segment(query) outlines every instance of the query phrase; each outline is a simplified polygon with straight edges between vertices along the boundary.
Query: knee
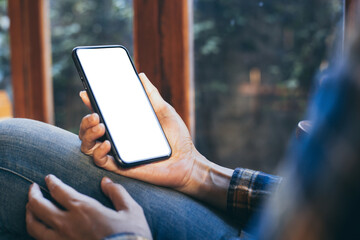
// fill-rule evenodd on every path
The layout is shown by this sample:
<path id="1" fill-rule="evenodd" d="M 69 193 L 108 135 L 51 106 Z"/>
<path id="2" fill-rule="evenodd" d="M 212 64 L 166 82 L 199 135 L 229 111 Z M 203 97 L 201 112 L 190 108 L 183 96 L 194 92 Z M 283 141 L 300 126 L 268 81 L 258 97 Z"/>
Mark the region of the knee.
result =
<path id="1" fill-rule="evenodd" d="M 0 122 L 0 141 L 2 142 L 7 140 L 13 136 L 21 130 L 23 125 L 26 120 L 24 119 L 17 119 L 12 118 L 8 119 L 2 120 Z"/>
<path id="2" fill-rule="evenodd" d="M 17 150 L 22 151 L 26 150 L 44 152 L 44 147 L 52 151 L 56 151 L 60 148 L 72 149 L 74 152 L 79 147 L 80 143 L 78 137 L 76 135 L 52 125 L 37 121 L 28 119 L 21 119 L 16 118 L 12 119 L 8 119 L 0 121 L 0 155 L 2 151 L 9 152 L 9 151 L 13 152 Z"/>
<path id="3" fill-rule="evenodd" d="M 0 120 L 0 141 L 1 143 L 8 142 L 14 140 L 19 140 L 19 138 L 23 138 L 22 139 L 32 132 L 33 132 L 32 128 L 36 125 L 40 123 L 34 120 L 26 119 L 13 118 L 11 119 Z"/>
<path id="4" fill-rule="evenodd" d="M 0 151 L 13 151 L 16 149 L 22 148 L 25 146 L 34 146 L 42 144 L 49 139 L 53 131 L 53 126 L 37 121 L 29 119 L 12 118 L 14 119 L 0 120 Z"/>
<path id="5" fill-rule="evenodd" d="M 28 142 L 28 139 L 33 131 L 31 130 L 36 121 L 27 119 L 19 119 L 13 118 L 15 119 L 9 119 L 1 120 L 0 123 L 0 152 L 3 153 L 7 152 L 12 149 L 14 151 L 13 147 L 25 142 Z"/>

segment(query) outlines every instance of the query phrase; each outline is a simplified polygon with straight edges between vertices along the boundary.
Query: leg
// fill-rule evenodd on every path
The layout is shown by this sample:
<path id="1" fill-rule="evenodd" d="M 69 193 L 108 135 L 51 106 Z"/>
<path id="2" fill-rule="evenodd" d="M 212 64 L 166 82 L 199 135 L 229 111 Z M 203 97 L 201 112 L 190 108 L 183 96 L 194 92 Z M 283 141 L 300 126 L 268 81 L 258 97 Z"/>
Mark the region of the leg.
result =
<path id="1" fill-rule="evenodd" d="M 26 234 L 24 217 L 29 185 L 33 182 L 38 183 L 46 191 L 44 180 L 45 175 L 52 173 L 80 192 L 90 196 L 111 207 L 111 203 L 102 193 L 100 187 L 100 181 L 103 176 L 108 176 L 115 182 L 121 183 L 144 209 L 145 214 L 153 234 L 155 238 L 172 239 L 216 239 L 233 237 L 237 235 L 238 231 L 233 223 L 212 209 L 186 196 L 172 190 L 158 187 L 108 172 L 94 165 L 91 158 L 86 156 L 80 152 L 80 141 L 76 135 L 55 127 L 31 120 L 17 119 L 0 121 L 0 200 L 1 204 L 0 211 L 0 232 L 12 233 L 22 235 Z"/>

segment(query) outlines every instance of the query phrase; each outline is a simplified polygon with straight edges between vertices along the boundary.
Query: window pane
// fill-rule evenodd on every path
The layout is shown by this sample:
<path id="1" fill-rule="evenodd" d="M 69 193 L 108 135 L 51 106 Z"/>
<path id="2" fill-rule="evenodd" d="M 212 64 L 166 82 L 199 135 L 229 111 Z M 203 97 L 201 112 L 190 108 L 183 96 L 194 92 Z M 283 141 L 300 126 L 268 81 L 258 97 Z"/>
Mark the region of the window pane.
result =
<path id="1" fill-rule="evenodd" d="M 12 88 L 11 83 L 10 62 L 10 56 L 9 35 L 9 31 L 10 21 L 7 12 L 7 1 L 0 1 L 0 119 L 6 117 L 12 117 Z"/>
<path id="2" fill-rule="evenodd" d="M 117 44 L 124 45 L 132 54 L 133 50 L 132 21 L 133 17 L 132 0 L 80 0 L 76 1 L 70 0 L 51 0 L 50 5 L 52 40 L 53 66 L 52 71 L 53 75 L 55 110 L 55 119 L 56 125 L 76 133 L 78 132 L 80 122 L 82 117 L 89 113 L 83 104 L 79 96 L 79 91 L 84 89 L 75 68 L 71 56 L 71 52 L 74 47 L 84 45 L 94 45 Z"/>
<path id="3" fill-rule="evenodd" d="M 196 91 L 196 143 L 199 150 L 212 161 L 231 167 L 238 166 L 259 169 L 272 173 L 283 155 L 289 138 L 304 115 L 314 74 L 320 69 L 324 69 L 328 66 L 329 54 L 327 49 L 331 48 L 337 38 L 341 39 L 342 0 L 269 0 L 259 1 L 237 0 L 194 0 L 194 20 Z"/>

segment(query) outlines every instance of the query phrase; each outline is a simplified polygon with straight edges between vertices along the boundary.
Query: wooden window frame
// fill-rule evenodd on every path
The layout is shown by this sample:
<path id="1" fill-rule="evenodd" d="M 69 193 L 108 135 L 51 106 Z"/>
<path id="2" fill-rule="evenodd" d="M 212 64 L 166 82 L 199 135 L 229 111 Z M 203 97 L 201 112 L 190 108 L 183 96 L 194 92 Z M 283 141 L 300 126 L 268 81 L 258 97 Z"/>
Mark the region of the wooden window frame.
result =
<path id="1" fill-rule="evenodd" d="M 135 60 L 138 70 L 146 73 L 165 98 L 179 113 L 190 130 L 194 131 L 194 93 L 193 89 L 191 24 L 192 0 L 177 1 L 159 0 L 134 0 L 134 44 Z M 49 0 L 12 0 L 7 3 L 11 24 L 10 31 L 12 78 L 14 97 L 14 106 L 15 116 L 35 119 L 53 124 L 53 104 L 51 72 L 51 56 L 49 16 Z"/>
<path id="2" fill-rule="evenodd" d="M 359 2 L 359 0 L 345 0 L 345 12 L 346 22 L 353 22 L 355 19 L 355 15 L 358 15 L 358 13 L 356 13 L 356 4 L 360 3 Z"/>
<path id="3" fill-rule="evenodd" d="M 10 19 L 10 36 L 12 85 L 14 100 L 14 117 L 30 118 L 50 123 L 54 123 L 53 98 L 53 93 L 51 73 L 51 47 L 49 17 L 48 13 L 49 5 L 48 0 L 8 0 L 8 11 Z"/>
<path id="4" fill-rule="evenodd" d="M 194 124 L 195 120 L 194 103 L 193 60 L 192 25 L 192 0 L 134 0 L 134 50 L 135 60 L 138 70 L 145 72 L 164 97 L 177 111 L 184 120 L 194 138 Z M 14 94 L 14 111 L 16 117 L 25 117 L 53 123 L 53 105 L 51 71 L 51 57 L 49 7 L 49 0 L 8 0 L 8 8 L 11 23 L 10 30 L 12 80 Z M 360 0 L 345 0 L 345 35 L 349 35 L 355 23 L 355 18 L 359 16 L 356 5 Z"/>
<path id="5" fill-rule="evenodd" d="M 358 34 L 357 25 L 358 22 L 359 24 L 360 12 L 359 14 L 360 8 L 360 0 L 345 0 L 345 15 L 344 19 L 345 19 L 344 23 L 345 29 L 344 33 L 345 37 L 345 44 L 348 44 L 351 39 L 353 38 L 353 34 Z"/>
<path id="6" fill-rule="evenodd" d="M 140 72 L 144 72 L 158 89 L 166 101 L 170 103 L 177 111 L 184 121 L 194 138 L 194 124 L 195 120 L 194 105 L 194 93 L 192 53 L 192 0 L 171 1 L 167 0 L 133 0 L 134 16 L 134 54 L 136 66 Z"/>

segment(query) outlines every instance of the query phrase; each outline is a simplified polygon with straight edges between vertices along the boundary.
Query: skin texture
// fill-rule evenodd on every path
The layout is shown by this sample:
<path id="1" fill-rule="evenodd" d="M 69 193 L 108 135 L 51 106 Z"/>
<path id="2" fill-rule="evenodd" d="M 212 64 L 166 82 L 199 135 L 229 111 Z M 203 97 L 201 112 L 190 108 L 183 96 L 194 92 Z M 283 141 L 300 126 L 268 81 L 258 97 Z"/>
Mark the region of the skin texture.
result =
<path id="1" fill-rule="evenodd" d="M 28 233 L 33 237 L 37 239 L 100 239 L 113 234 L 121 232 L 133 232 L 140 236 L 152 238 L 151 233 L 141 207 L 136 203 L 128 193 L 121 185 L 113 183 L 109 178 L 103 178 L 101 182 L 101 188 L 105 195 L 112 201 L 116 211 L 106 207 L 97 201 L 85 195 L 81 194 L 52 175 L 48 175 L 45 179 L 46 183 L 51 195 L 65 210 L 60 209 L 43 196 L 38 185 L 36 184 L 31 185 L 28 196 L 29 201 L 26 207 L 26 220 Z"/>
<path id="2" fill-rule="evenodd" d="M 101 142 L 96 141 L 99 137 L 103 136 L 105 132 L 105 128 L 103 124 L 99 122 L 99 116 L 95 113 L 84 117 L 81 123 L 79 137 L 82 141 L 81 149 L 85 154 L 93 156 L 95 164 L 110 171 L 126 176 L 134 178 L 155 184 L 175 188 L 181 188 L 186 184 L 189 179 L 198 154 L 193 144 L 189 133 L 183 121 L 172 107 L 162 99 L 156 88 L 150 82 L 144 74 L 139 74 L 153 106 L 160 123 L 165 131 L 173 152 L 171 158 L 167 160 L 128 169 L 123 169 L 116 164 L 112 156 L 108 155 L 111 148 L 109 141 Z M 85 104 L 91 109 L 91 105 L 86 92 L 81 92 L 80 96 Z M 181 168 L 181 172 L 176 170 Z"/>
<path id="3" fill-rule="evenodd" d="M 151 83 L 144 73 L 140 73 L 139 76 L 153 106 L 161 125 L 164 130 L 172 149 L 172 155 L 169 159 L 127 169 L 121 168 L 115 161 L 112 156 L 108 154 L 111 149 L 110 141 L 98 142 L 97 139 L 105 134 L 105 129 L 104 124 L 100 123 L 99 116 L 95 113 L 85 116 L 82 120 L 80 128 L 79 137 L 82 141 L 81 149 L 83 153 L 92 156 L 96 165 L 105 169 L 121 175 L 133 178 L 161 186 L 173 188 L 179 191 L 211 204 L 221 209 L 226 209 L 226 204 L 227 190 L 233 170 L 221 167 L 209 161 L 197 151 L 192 141 L 190 134 L 183 121 L 172 106 L 163 100 L 158 91 Z M 91 104 L 86 92 L 82 91 L 80 96 L 86 106 L 92 110 Z"/>

